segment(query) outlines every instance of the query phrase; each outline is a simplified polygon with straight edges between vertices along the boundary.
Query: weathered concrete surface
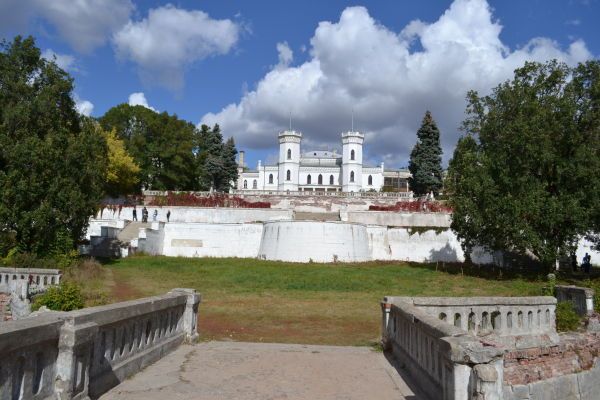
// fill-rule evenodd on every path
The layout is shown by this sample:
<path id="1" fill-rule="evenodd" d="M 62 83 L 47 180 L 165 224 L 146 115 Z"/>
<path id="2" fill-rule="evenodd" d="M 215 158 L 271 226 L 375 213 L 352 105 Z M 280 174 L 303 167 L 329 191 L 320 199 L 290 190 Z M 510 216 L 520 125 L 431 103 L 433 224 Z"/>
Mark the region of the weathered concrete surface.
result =
<path id="1" fill-rule="evenodd" d="M 349 347 L 223 342 L 210 342 L 183 346 L 101 397 L 102 400 L 122 399 L 126 400 L 181 399 L 210 400 L 225 399 L 247 400 L 280 399 L 296 400 L 333 399 L 355 400 L 372 399 L 418 399 L 382 354 L 363 347 Z"/>

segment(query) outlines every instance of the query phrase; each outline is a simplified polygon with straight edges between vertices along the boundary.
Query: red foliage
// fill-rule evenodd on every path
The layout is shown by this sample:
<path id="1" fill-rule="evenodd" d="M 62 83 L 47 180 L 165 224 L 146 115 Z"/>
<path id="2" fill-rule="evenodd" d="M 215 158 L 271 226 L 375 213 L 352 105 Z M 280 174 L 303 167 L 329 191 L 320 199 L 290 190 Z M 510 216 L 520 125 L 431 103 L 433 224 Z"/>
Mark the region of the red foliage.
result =
<path id="1" fill-rule="evenodd" d="M 383 206 L 371 205 L 369 208 L 370 211 L 381 211 L 404 212 L 436 212 L 451 213 L 452 209 L 441 202 L 433 201 L 418 200 L 416 201 L 398 201 L 395 205 L 391 206 Z"/>
<path id="2" fill-rule="evenodd" d="M 183 193 L 167 192 L 167 196 L 156 196 L 147 204 L 151 206 L 178 206 L 201 207 L 218 207 L 241 208 L 270 208 L 271 204 L 268 202 L 249 202 L 239 197 L 226 194 L 217 193 L 207 196 L 202 196 L 191 193 L 181 192 Z"/>

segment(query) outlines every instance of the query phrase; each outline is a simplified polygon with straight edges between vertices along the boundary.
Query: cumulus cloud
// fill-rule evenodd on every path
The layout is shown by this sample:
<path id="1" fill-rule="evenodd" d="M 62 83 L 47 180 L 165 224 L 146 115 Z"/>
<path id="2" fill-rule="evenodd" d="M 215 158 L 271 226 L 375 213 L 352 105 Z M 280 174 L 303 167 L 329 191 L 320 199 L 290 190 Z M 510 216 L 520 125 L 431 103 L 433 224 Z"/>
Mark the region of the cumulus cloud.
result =
<path id="1" fill-rule="evenodd" d="M 143 106 L 153 111 L 157 112 L 157 110 L 149 105 L 144 93 L 142 92 L 136 92 L 129 95 L 128 104 L 132 106 L 139 105 Z"/>
<path id="2" fill-rule="evenodd" d="M 500 40 L 501 24 L 493 18 L 490 7 L 485 0 L 457 0 L 434 22 L 412 21 L 399 32 L 395 32 L 375 21 L 364 7 L 348 7 L 342 13 L 338 22 L 320 22 L 310 42 L 310 59 L 297 66 L 281 65 L 287 58 L 278 44 L 279 62 L 257 84 L 255 90 L 244 93 L 239 102 L 228 105 L 218 112 L 205 114 L 199 122 L 211 125 L 218 122 L 226 134 L 234 136 L 239 148 L 267 149 L 276 146 L 276 133 L 287 126 L 289 112 L 294 115 L 294 125 L 303 131 L 305 147 L 339 147 L 341 131 L 350 129 L 352 109 L 355 127 L 366 133 L 366 156 L 372 162 L 384 161 L 389 165 L 406 165 L 410 151 L 416 140 L 416 132 L 426 110 L 431 110 L 441 130 L 445 161 L 450 157 L 459 134 L 458 127 L 464 116 L 466 92 L 471 89 L 486 93 L 500 82 L 511 77 L 514 70 L 528 60 L 542 61 L 554 58 L 572 64 L 592 57 L 583 41 L 575 41 L 566 49 L 548 38 L 532 38 L 524 47 L 511 49 Z"/>
<path id="3" fill-rule="evenodd" d="M 77 111 L 81 114 L 85 116 L 89 116 L 92 114 L 94 107 L 93 103 L 87 100 L 80 99 L 78 95 L 76 94 L 75 93 L 74 98 L 75 104 Z"/>
<path id="4" fill-rule="evenodd" d="M 15 29 L 22 30 L 32 18 L 40 18 L 48 22 L 69 45 L 78 52 L 89 53 L 95 48 L 104 45 L 113 32 L 122 27 L 129 20 L 129 16 L 135 7 L 130 0 L 2 0 L 0 4 L 0 26 L 5 30 Z"/>
<path id="5" fill-rule="evenodd" d="M 166 87 L 173 90 L 180 90 L 183 84 L 185 69 L 195 62 L 210 56 L 228 53 L 238 41 L 240 27 L 230 19 L 218 20 L 210 18 L 208 14 L 197 10 L 188 11 L 168 5 L 149 10 L 148 17 L 140 21 L 129 21 L 124 27 L 114 34 L 113 39 L 117 55 L 124 60 L 129 60 L 137 65 L 139 74 L 143 81 Z"/>
<path id="6" fill-rule="evenodd" d="M 76 64 L 76 60 L 74 56 L 66 54 L 60 54 L 55 52 L 51 49 L 47 49 L 42 52 L 41 56 L 46 59 L 50 61 L 54 61 L 62 70 L 74 72 L 78 70 Z"/>

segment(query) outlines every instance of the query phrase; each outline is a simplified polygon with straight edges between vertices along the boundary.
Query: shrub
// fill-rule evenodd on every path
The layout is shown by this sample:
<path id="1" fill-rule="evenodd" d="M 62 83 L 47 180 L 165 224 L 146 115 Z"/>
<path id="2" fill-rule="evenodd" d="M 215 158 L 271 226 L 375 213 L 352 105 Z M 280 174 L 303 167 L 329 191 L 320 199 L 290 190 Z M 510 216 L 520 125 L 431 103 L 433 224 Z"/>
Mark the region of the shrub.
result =
<path id="1" fill-rule="evenodd" d="M 52 286 L 44 293 L 36 298 L 32 306 L 32 310 L 37 310 L 42 306 L 46 306 L 48 309 L 56 311 L 70 311 L 82 308 L 84 307 L 84 299 L 80 287 L 73 283 L 64 282 L 57 286 Z"/>
<path id="2" fill-rule="evenodd" d="M 574 307 L 573 303 L 569 301 L 557 303 L 556 312 L 556 323 L 557 331 L 561 332 L 572 331 L 576 330 L 580 326 L 581 320 L 580 316 L 576 313 Z"/>

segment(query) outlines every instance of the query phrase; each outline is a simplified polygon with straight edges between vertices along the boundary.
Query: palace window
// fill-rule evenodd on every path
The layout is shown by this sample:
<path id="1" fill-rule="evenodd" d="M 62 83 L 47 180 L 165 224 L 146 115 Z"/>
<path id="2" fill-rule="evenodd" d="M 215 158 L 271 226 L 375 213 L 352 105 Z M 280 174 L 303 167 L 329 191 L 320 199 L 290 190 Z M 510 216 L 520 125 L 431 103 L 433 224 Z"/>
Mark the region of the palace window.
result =
<path id="1" fill-rule="evenodd" d="M 243 188 L 246 189 L 248 188 L 247 180 L 244 180 L 243 183 Z"/>
<path id="2" fill-rule="evenodd" d="M 287 152 L 287 159 L 290 160 L 291 158 L 291 149 L 288 149 Z"/>
<path id="3" fill-rule="evenodd" d="M 273 184 L 273 174 L 269 174 L 269 181 L 268 179 L 269 184 Z"/>
<path id="4" fill-rule="evenodd" d="M 370 174 L 368 177 L 368 184 L 370 187 L 373 183 L 372 184 L 373 179 L 372 181 L 372 177 Z"/>
<path id="5" fill-rule="evenodd" d="M 329 184 L 332 185 L 334 184 L 334 177 L 332 174 L 330 177 Z"/>
<path id="6" fill-rule="evenodd" d="M 354 182 L 355 180 L 355 178 L 354 171 L 351 171 L 350 176 L 350 182 Z"/>
<path id="7" fill-rule="evenodd" d="M 351 160 L 355 160 L 355 151 L 353 150 L 351 150 L 350 157 Z"/>
<path id="8" fill-rule="evenodd" d="M 287 170 L 286 180 L 289 181 L 291 180 L 291 171 L 289 170 Z"/>
<path id="9" fill-rule="evenodd" d="M 257 180 L 253 180 L 253 189 L 257 189 Z"/>
<path id="10" fill-rule="evenodd" d="M 307 178 L 307 184 L 311 184 L 311 175 L 308 175 Z"/>
<path id="11" fill-rule="evenodd" d="M 318 184 L 321 185 L 323 184 L 323 178 L 321 174 L 318 176 Z"/>

